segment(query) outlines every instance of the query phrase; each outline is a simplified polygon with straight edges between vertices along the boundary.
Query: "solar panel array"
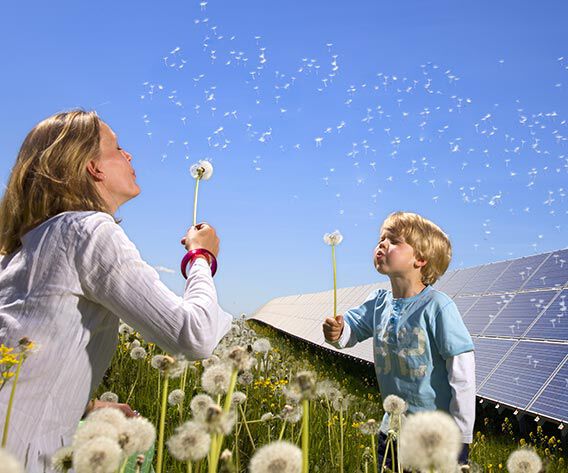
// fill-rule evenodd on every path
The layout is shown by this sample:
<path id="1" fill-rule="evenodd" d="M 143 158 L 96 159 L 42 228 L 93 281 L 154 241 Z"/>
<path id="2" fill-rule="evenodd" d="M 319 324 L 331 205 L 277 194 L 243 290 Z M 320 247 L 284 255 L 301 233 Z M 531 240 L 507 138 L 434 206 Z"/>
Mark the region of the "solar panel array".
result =
<path id="1" fill-rule="evenodd" d="M 476 371 L 477 393 L 479 397 L 551 420 L 564 423 L 568 421 L 568 248 L 560 250 L 448 272 L 432 286 L 453 298 L 474 341 L 476 352 Z M 332 350 L 336 349 L 325 343 L 322 330 L 323 320 L 333 312 L 333 291 L 278 297 L 259 308 L 251 318 L 268 324 L 279 330 Z M 338 289 L 338 314 L 361 304 L 372 291 L 379 288 L 390 289 L 390 281 Z M 344 350 L 340 353 L 373 363 L 372 338 Z"/>

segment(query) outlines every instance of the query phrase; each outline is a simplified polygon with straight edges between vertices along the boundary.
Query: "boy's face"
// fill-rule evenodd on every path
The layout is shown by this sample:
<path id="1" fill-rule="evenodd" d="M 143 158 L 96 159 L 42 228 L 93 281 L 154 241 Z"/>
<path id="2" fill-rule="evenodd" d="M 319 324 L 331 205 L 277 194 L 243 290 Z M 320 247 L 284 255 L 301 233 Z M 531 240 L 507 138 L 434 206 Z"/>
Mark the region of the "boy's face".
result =
<path id="1" fill-rule="evenodd" d="M 404 241 L 404 237 L 395 235 L 387 231 L 381 230 L 379 241 L 374 251 L 374 263 L 375 267 L 379 273 L 391 276 L 407 276 L 415 272 L 420 272 L 420 267 L 427 263 L 426 262 L 415 258 L 413 247 Z"/>

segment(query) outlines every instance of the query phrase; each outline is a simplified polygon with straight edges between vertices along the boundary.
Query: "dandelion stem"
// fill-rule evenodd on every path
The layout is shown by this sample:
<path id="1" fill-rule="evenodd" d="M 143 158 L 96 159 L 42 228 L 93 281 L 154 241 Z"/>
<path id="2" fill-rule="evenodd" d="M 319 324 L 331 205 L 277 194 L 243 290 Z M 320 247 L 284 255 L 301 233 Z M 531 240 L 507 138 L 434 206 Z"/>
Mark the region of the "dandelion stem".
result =
<path id="1" fill-rule="evenodd" d="M 200 178 L 199 176 L 196 180 L 195 190 L 194 195 L 194 202 L 193 219 L 193 223 L 194 227 L 196 225 L 197 215 L 197 210 L 198 190 Z"/>
<path id="2" fill-rule="evenodd" d="M 337 287 L 336 268 L 335 247 L 335 245 L 332 245 L 332 254 L 333 276 L 333 282 L 334 286 L 333 299 L 334 303 L 333 310 L 334 319 L 337 315 Z"/>
<path id="3" fill-rule="evenodd" d="M 161 408 L 159 426 L 159 439 L 158 444 L 157 463 L 157 467 L 156 469 L 157 473 L 162 473 L 163 457 L 164 429 L 165 429 L 165 420 L 167 404 L 169 377 L 167 374 L 165 374 L 163 386 Z"/>
<path id="4" fill-rule="evenodd" d="M 391 437 L 392 436 L 388 435 L 385 449 L 383 459 L 381 468 L 381 472 L 383 472 L 385 469 L 386 461 L 388 454 L 391 441 Z"/>
<path id="5" fill-rule="evenodd" d="M 191 461 L 188 461 L 187 464 L 187 473 L 192 473 L 192 465 Z"/>
<path id="6" fill-rule="evenodd" d="M 344 442 L 343 421 L 343 406 L 340 406 L 340 472 L 343 473 L 344 469 L 343 455 L 344 453 Z"/>
<path id="7" fill-rule="evenodd" d="M 308 473 L 309 469 L 309 399 L 303 399 L 302 402 L 303 407 L 302 428 L 302 473 Z"/>
<path id="8" fill-rule="evenodd" d="M 141 362 L 138 362 L 137 374 L 134 382 L 131 388 L 128 396 L 125 402 L 127 405 L 132 395 L 137 383 L 139 379 L 141 368 Z"/>
<path id="9" fill-rule="evenodd" d="M 373 460 L 373 466 L 374 470 L 372 471 L 377 471 L 377 454 L 375 444 L 375 435 L 374 433 L 371 437 L 372 446 Z"/>
<path id="10" fill-rule="evenodd" d="M 8 435 L 8 431 L 12 408 L 15 395 L 16 387 L 19 376 L 20 370 L 26 356 L 22 353 L 19 358 L 15 374 L 10 396 L 7 410 L 5 420 L 2 439 L 2 448 L 5 448 L 6 446 Z"/>
<path id="11" fill-rule="evenodd" d="M 256 449 L 255 444 L 246 420 L 245 413 L 242 408 L 243 407 L 239 405 L 239 408 L 243 417 L 244 423 L 243 421 L 245 428 L 246 428 L 249 439 L 253 447 L 253 449 Z"/>
<path id="12" fill-rule="evenodd" d="M 279 436 L 278 440 L 281 441 L 286 427 L 286 420 L 284 420 Z"/>

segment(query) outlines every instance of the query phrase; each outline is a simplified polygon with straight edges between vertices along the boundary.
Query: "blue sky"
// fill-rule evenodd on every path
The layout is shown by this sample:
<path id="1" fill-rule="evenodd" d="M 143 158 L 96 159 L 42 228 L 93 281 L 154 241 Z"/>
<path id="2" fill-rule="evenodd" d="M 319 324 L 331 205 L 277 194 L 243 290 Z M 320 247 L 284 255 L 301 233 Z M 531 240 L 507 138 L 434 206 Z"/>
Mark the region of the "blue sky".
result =
<path id="1" fill-rule="evenodd" d="M 393 210 L 415 211 L 434 221 L 451 236 L 454 254 L 450 270 L 565 247 L 568 234 L 566 184 L 568 165 L 567 95 L 568 83 L 567 5 L 563 2 L 419 1 L 304 2 L 219 1 L 103 2 L 12 2 L 1 7 L 0 38 L 3 65 L 0 80 L 0 182 L 6 183 L 22 139 L 35 123 L 57 111 L 77 107 L 95 110 L 119 135 L 121 146 L 132 152 L 142 194 L 119 209 L 124 228 L 148 263 L 175 271 L 160 273 L 165 284 L 180 294 L 184 283 L 178 268 L 184 250 L 178 242 L 192 221 L 193 185 L 188 166 L 202 158 L 213 161 L 214 177 L 200 186 L 198 218 L 215 225 L 222 241 L 216 281 L 222 306 L 233 314 L 249 313 L 275 296 L 331 289 L 330 249 L 321 241 L 324 233 L 339 229 L 345 237 L 338 249 L 338 286 L 343 287 L 384 280 L 373 268 L 371 256 L 382 220 Z"/>

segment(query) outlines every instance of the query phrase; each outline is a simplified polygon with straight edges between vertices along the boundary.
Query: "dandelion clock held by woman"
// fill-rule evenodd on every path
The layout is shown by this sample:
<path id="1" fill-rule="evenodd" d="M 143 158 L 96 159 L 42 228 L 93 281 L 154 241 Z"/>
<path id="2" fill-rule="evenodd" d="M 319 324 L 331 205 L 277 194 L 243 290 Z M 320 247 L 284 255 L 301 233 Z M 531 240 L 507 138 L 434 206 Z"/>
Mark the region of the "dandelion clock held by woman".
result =
<path id="1" fill-rule="evenodd" d="M 161 282 L 157 272 L 145 262 L 114 217 L 118 207 L 140 194 L 130 154 L 119 146 L 115 132 L 93 112 L 74 110 L 51 116 L 34 127 L 23 142 L 0 203 L 0 343 L 15 347 L 24 336 L 33 341 L 37 347 L 22 367 L 13 401 L 6 448 L 26 465 L 27 473 L 51 472 L 49 459 L 61 446 L 70 444 L 75 430 L 89 403 L 90 396 L 100 383 L 117 346 L 117 330 L 121 319 L 169 353 L 182 354 L 191 359 L 207 358 L 231 326 L 232 317 L 219 306 L 209 263 L 218 254 L 219 240 L 214 229 L 205 223 L 192 226 L 181 242 L 187 250 L 202 249 L 189 261 L 187 279 L 183 296 L 177 296 Z M 8 409 L 10 388 L 0 391 L 0 415 L 3 420 Z M 128 405 L 118 405 L 128 415 L 134 415 Z"/>

